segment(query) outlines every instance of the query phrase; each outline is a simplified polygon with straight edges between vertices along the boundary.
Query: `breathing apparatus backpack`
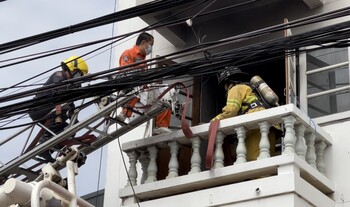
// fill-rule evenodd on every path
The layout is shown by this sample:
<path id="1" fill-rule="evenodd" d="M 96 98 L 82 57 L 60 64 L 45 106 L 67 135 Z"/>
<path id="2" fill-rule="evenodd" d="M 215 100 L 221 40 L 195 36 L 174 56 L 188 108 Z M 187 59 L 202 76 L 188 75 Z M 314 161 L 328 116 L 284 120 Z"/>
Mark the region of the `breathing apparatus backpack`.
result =
<path id="1" fill-rule="evenodd" d="M 276 94 L 267 84 L 260 76 L 256 75 L 257 76 L 252 77 L 250 81 L 250 84 L 253 90 L 253 91 L 258 98 L 263 104 L 265 108 L 270 108 L 274 107 L 279 106 L 278 102 L 279 100 L 278 96 Z"/>

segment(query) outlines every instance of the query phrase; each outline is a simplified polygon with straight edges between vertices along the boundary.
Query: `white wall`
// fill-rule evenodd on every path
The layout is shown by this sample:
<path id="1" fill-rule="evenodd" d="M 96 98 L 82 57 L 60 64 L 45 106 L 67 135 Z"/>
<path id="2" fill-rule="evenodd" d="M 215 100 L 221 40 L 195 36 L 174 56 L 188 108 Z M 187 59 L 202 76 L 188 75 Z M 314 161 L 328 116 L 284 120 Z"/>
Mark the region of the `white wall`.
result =
<path id="1" fill-rule="evenodd" d="M 350 207 L 350 193 L 349 189 L 350 177 L 350 139 L 347 134 L 347 128 L 350 128 L 350 121 L 341 123 L 327 126 L 323 128 L 333 136 L 333 145 L 326 152 L 327 173 L 330 178 L 335 184 L 336 191 L 334 195 L 339 207 L 343 206 Z M 104 205 L 106 207 L 114 206 L 116 207 L 120 206 L 121 201 L 118 195 L 118 190 L 126 185 L 127 181 L 126 173 L 122 162 L 117 140 L 108 145 L 108 152 L 106 176 L 105 196 Z M 153 53 L 151 57 L 157 55 L 163 55 L 177 50 L 155 31 L 149 31 L 155 38 L 155 43 L 153 49 Z M 134 18 L 118 23 L 116 29 L 116 34 L 120 35 L 128 32 L 138 30 L 147 26 L 140 18 Z M 350 6 L 350 0 L 341 0 L 337 1 L 333 0 L 325 0 L 325 4 L 323 8 L 319 8 L 312 11 L 313 12 L 323 12 L 333 10 L 342 6 Z M 136 40 L 137 34 L 132 38 L 124 41 L 115 48 L 115 64 L 117 67 L 120 54 L 126 49 L 132 47 Z M 121 143 L 142 138 L 144 131 L 144 125 L 121 137 L 120 138 Z M 118 9 L 119 10 L 135 6 L 137 0 L 122 0 L 117 3 Z M 125 155 L 127 166 L 129 166 L 127 156 Z"/>
<path id="2" fill-rule="evenodd" d="M 323 129 L 330 134 L 333 139 L 333 145 L 326 150 L 326 162 L 327 170 L 326 175 L 334 182 L 336 191 L 334 194 L 334 198 L 338 206 L 345 206 L 350 207 L 350 185 L 349 187 L 350 179 L 350 139 L 348 130 L 346 130 L 350 128 L 350 121 L 345 121 L 345 122 L 324 126 Z"/>

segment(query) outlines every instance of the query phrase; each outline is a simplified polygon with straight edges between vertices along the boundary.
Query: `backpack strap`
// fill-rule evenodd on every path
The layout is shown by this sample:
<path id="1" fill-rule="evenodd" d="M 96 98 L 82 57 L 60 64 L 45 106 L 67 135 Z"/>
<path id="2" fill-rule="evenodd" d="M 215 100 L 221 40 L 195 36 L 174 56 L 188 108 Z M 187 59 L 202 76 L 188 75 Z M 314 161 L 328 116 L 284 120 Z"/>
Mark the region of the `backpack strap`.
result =
<path id="1" fill-rule="evenodd" d="M 263 103 L 259 100 L 256 100 L 250 103 L 251 104 L 246 103 L 242 103 L 242 106 L 247 106 L 247 108 L 243 111 L 239 111 L 242 113 L 240 114 L 245 114 L 251 109 L 253 109 L 259 107 L 265 107 Z"/>

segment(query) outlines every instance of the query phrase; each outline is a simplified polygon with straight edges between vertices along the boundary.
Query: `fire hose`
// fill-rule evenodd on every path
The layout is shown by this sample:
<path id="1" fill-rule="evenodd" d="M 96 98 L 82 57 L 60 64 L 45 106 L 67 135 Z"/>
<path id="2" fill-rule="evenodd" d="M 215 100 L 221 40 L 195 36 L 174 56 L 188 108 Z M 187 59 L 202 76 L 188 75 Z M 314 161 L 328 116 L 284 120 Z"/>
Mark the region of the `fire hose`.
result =
<path id="1" fill-rule="evenodd" d="M 213 165 L 214 148 L 217 132 L 219 126 L 220 120 L 215 120 L 210 122 L 208 134 L 208 145 L 207 150 L 205 163 L 206 169 L 211 169 Z"/>

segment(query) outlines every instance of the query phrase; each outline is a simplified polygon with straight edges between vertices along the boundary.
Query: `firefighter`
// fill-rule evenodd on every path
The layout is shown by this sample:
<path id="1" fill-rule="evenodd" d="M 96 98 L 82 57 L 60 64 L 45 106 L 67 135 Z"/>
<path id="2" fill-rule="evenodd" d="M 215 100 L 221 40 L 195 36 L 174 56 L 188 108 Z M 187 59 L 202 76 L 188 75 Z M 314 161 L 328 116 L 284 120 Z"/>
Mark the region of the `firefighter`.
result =
<path id="1" fill-rule="evenodd" d="M 151 54 L 154 41 L 154 37 L 150 34 L 143 32 L 138 37 L 135 44 L 132 48 L 125 50 L 121 55 L 119 61 L 119 66 L 124 66 L 135 63 L 145 60 L 147 55 Z M 153 132 L 155 134 L 159 134 L 171 132 L 169 128 L 171 115 L 171 111 L 172 110 L 168 109 L 156 116 L 155 123 L 156 127 Z M 127 118 L 130 118 L 133 112 L 129 109 L 123 108 L 122 112 L 118 116 L 119 121 L 123 121 Z M 133 108 L 136 104 L 140 102 L 140 98 L 135 98 L 128 102 L 126 106 Z M 143 68 L 141 67 L 141 70 L 146 70 L 147 68 L 146 66 Z M 134 67 L 140 67 L 139 65 Z"/>
<path id="2" fill-rule="evenodd" d="M 258 96 L 254 93 L 251 87 L 249 82 L 251 78 L 249 74 L 241 71 L 240 69 L 233 66 L 228 66 L 223 71 L 218 74 L 218 84 L 224 87 L 227 93 L 227 97 L 226 106 L 222 109 L 222 113 L 218 114 L 213 120 L 220 120 L 244 114 L 260 111 L 265 109 L 263 103 L 259 100 Z M 261 135 L 259 129 L 248 130 L 246 137 L 247 157 L 247 161 L 256 160 L 260 153 L 259 144 Z M 273 132 L 269 133 L 270 145 L 270 154 L 274 156 L 275 148 L 275 137 Z"/>
<path id="3" fill-rule="evenodd" d="M 41 106 L 33 109 L 29 111 L 29 116 L 33 121 L 37 121 L 44 125 L 51 131 L 56 134 L 62 132 L 68 125 L 67 121 L 75 108 L 74 103 L 68 103 L 63 105 L 50 105 L 46 107 Z M 83 76 L 88 73 L 88 66 L 84 60 L 80 57 L 76 56 L 72 56 L 62 62 L 61 65 L 62 70 L 54 72 L 44 84 L 46 86 L 59 83 L 63 81 Z M 50 89 L 37 93 L 34 98 L 39 100 L 42 99 L 47 99 L 54 96 L 65 92 L 70 89 L 80 87 L 80 85 L 72 84 L 68 86 L 64 86 L 52 89 Z M 46 141 L 54 135 L 48 131 L 45 131 L 44 135 L 40 138 L 39 143 L 42 143 Z M 49 151 L 47 151 L 38 156 L 45 158 L 49 162 L 55 161 L 50 155 Z"/>

